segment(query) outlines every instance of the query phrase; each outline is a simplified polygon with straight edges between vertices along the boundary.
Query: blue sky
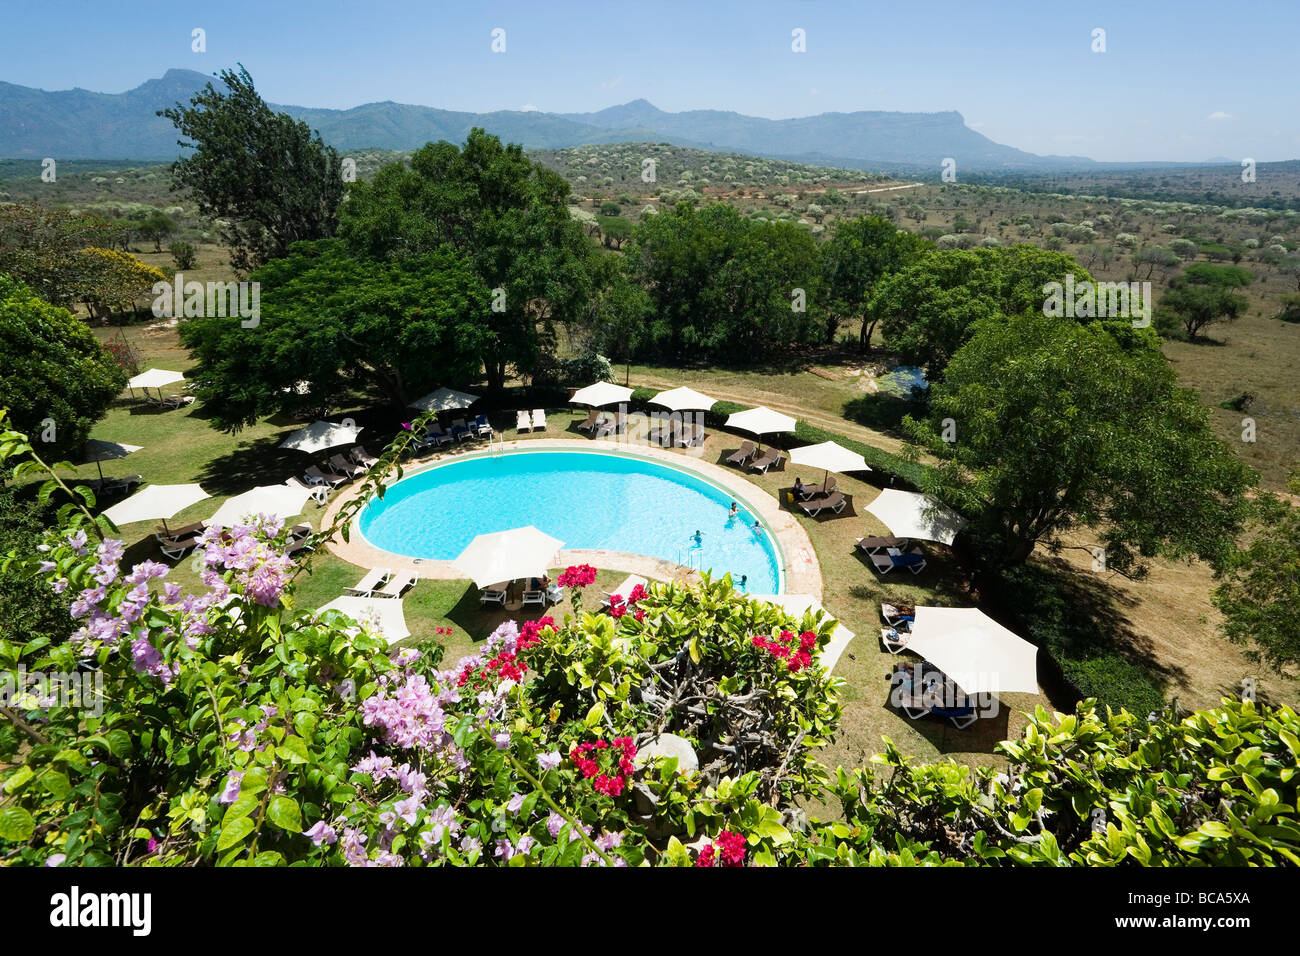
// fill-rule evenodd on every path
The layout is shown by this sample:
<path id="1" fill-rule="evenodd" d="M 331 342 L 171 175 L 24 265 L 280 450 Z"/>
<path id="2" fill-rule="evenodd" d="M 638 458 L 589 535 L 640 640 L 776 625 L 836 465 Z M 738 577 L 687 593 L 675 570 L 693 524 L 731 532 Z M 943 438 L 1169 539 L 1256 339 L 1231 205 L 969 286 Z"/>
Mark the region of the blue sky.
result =
<path id="1" fill-rule="evenodd" d="M 961 112 L 969 125 L 996 141 L 1038 153 L 1075 154 L 1106 160 L 1288 159 L 1300 157 L 1300 85 L 1295 52 L 1300 12 L 1297 0 L 1209 2 L 958 2 L 886 3 L 819 0 L 692 2 L 630 0 L 476 3 L 437 0 L 152 2 L 115 3 L 6 0 L 0 44 L 0 80 L 43 88 L 122 92 L 175 66 L 210 73 L 242 61 L 269 102 L 341 109 L 381 99 L 471 111 L 529 107 L 580 113 L 643 97 L 664 110 L 715 108 L 774 118 L 866 109 Z M 191 52 L 192 28 L 206 30 L 207 53 Z M 506 30 L 506 52 L 490 51 L 492 29 Z M 807 53 L 791 52 L 793 29 L 805 30 Z M 1092 30 L 1105 29 L 1106 53 L 1092 53 Z"/>

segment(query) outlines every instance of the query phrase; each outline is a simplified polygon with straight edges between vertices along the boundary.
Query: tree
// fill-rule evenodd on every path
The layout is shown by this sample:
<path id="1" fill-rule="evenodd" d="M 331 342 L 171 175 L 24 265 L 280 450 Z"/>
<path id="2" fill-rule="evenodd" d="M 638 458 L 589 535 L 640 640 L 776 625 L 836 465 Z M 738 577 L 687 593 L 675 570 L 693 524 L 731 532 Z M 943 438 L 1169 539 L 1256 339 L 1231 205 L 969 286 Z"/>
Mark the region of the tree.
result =
<path id="1" fill-rule="evenodd" d="M 340 157 L 303 123 L 283 113 L 274 113 L 256 91 L 251 77 L 241 65 L 239 71 L 224 70 L 218 75 L 229 92 L 220 92 L 210 83 L 191 99 L 189 108 L 180 105 L 157 112 L 173 122 L 183 137 L 178 143 L 195 151 L 172 164 L 173 190 L 186 189 L 196 198 L 201 215 L 227 221 L 221 235 L 231 251 L 231 263 L 238 271 L 250 270 L 284 254 L 293 242 L 331 237 L 344 191 Z"/>
<path id="2" fill-rule="evenodd" d="M 84 285 L 81 294 L 91 318 L 105 320 L 114 313 L 132 308 L 135 300 L 149 292 L 156 283 L 167 281 L 166 277 L 160 270 L 143 262 L 130 254 L 114 250 L 92 247 L 82 250 Z"/>
<path id="3" fill-rule="evenodd" d="M 1248 299 L 1234 290 L 1251 284 L 1253 273 L 1243 268 L 1232 266 L 1217 266 L 1201 263 L 1189 266 L 1182 274 L 1173 280 L 1160 302 L 1159 328 L 1166 331 L 1180 327 L 1189 341 L 1196 341 L 1207 327 L 1217 322 L 1235 320 L 1249 307 Z"/>
<path id="4" fill-rule="evenodd" d="M 463 384 L 477 378 L 481 351 L 488 332 L 481 318 L 487 311 L 490 297 L 466 261 L 448 249 L 399 260 L 377 262 L 355 258 L 337 239 L 296 244 L 285 258 L 274 260 L 252 275 L 262 286 L 260 324 L 244 329 L 239 321 L 216 317 L 184 319 L 180 326 L 181 340 L 200 364 L 191 375 L 214 427 L 234 431 L 272 413 L 341 402 L 358 389 L 377 394 L 399 409 L 437 383 Z M 303 394 L 296 386 L 305 380 L 310 388 Z"/>
<path id="5" fill-rule="evenodd" d="M 126 384 L 127 375 L 98 342 L 82 320 L 38 297 L 33 290 L 9 277 L 0 274 L 0 393 L 14 423 L 39 439 L 43 455 L 52 460 L 79 459 L 91 429 Z"/>
<path id="6" fill-rule="evenodd" d="M 1211 562 L 1225 558 L 1245 516 L 1244 489 L 1254 480 L 1250 471 L 1211 431 L 1206 413 L 1193 392 L 1181 389 L 1151 330 L 1127 330 L 1127 342 L 1117 337 L 1123 328 L 1027 313 L 978 321 L 947 367 L 943 381 L 930 386 L 931 415 L 923 422 L 904 420 L 914 437 L 943 461 L 928 476 L 926 489 L 973 518 L 971 533 L 986 562 L 995 569 L 1024 563 L 1040 543 L 1057 550 L 1061 534 L 1078 525 L 1095 529 L 1104 548 L 1105 569 L 1140 575 L 1140 557 L 1195 555 Z"/>
<path id="7" fill-rule="evenodd" d="M 629 220 L 616 216 L 606 216 L 602 215 L 599 219 L 598 227 L 602 235 L 605 246 L 621 249 L 624 243 L 633 236 L 635 228 Z"/>
<path id="8" fill-rule="evenodd" d="M 948 360 L 967 339 L 972 324 L 979 319 L 1028 311 L 1043 312 L 1047 283 L 1063 283 L 1072 274 L 1076 285 L 1093 278 L 1067 254 L 1042 250 L 1022 243 L 1000 248 L 931 251 L 878 282 L 865 306 L 866 315 L 879 322 L 887 346 L 907 361 L 924 366 L 934 375 L 940 375 Z"/>
<path id="9" fill-rule="evenodd" d="M 103 219 L 77 215 L 58 207 L 50 208 L 34 203 L 0 204 L 0 271 L 25 284 L 45 301 L 67 308 L 86 300 L 87 266 L 94 264 L 81 254 L 88 247 L 110 248 L 117 245 L 118 228 Z"/>
<path id="10" fill-rule="evenodd" d="M 1163 274 L 1176 268 L 1181 261 L 1178 255 L 1169 249 L 1156 246 L 1145 246 L 1133 253 L 1132 258 L 1135 270 L 1139 271 L 1145 266 L 1145 274 L 1140 274 L 1139 279 L 1150 280 L 1155 270 L 1160 269 Z"/>
<path id="11" fill-rule="evenodd" d="M 171 254 L 177 269 L 184 271 L 194 268 L 197 260 L 197 250 L 193 244 L 183 241 L 170 243 L 168 250 Z"/>
<path id="12" fill-rule="evenodd" d="M 630 377 L 630 361 L 643 343 L 652 309 L 650 297 L 643 288 L 629 278 L 621 258 L 603 255 L 592 271 L 593 293 L 589 302 L 589 313 L 579 321 L 579 326 L 587 332 L 591 351 L 608 356 L 615 361 L 626 362 L 625 381 Z"/>
<path id="13" fill-rule="evenodd" d="M 931 247 L 929 243 L 878 216 L 865 216 L 854 220 L 842 221 L 836 225 L 834 234 L 822 251 L 823 275 L 827 290 L 829 322 L 837 327 L 842 318 L 862 317 L 858 348 L 868 350 L 877 319 L 865 315 L 864 305 L 875 285 L 883 276 L 898 271 Z M 836 330 L 831 328 L 828 337 L 833 340 Z"/>
<path id="14" fill-rule="evenodd" d="M 172 219 L 160 210 L 154 210 L 136 227 L 141 236 L 154 243 L 154 250 L 156 254 L 162 252 L 161 243 L 176 230 L 176 224 Z"/>
<path id="15" fill-rule="evenodd" d="M 493 291 L 492 308 L 477 317 L 489 335 L 480 340 L 484 367 L 490 388 L 503 389 L 510 365 L 527 372 L 540 352 L 539 323 L 571 321 L 583 311 L 590 289 L 587 273 L 595 251 L 567 210 L 568 184 L 557 174 L 529 160 L 518 145 L 503 146 L 498 138 L 475 128 L 460 148 L 448 142 L 429 144 L 416 151 L 408 163 L 388 163 L 368 182 L 356 183 L 343 210 L 339 233 L 355 255 L 376 260 L 397 260 L 427 254 L 446 244 L 468 262 L 484 287 Z"/>
<path id="16" fill-rule="evenodd" d="M 1223 632 L 1234 643 L 1248 645 L 1247 657 L 1279 668 L 1300 663 L 1300 509 L 1272 494 L 1264 494 L 1254 501 L 1251 519 L 1253 538 L 1248 546 L 1232 553 L 1222 570 L 1223 579 L 1214 592 L 1213 602 L 1224 615 Z M 1300 474 L 1292 477 L 1291 490 L 1300 493 Z"/>
<path id="17" fill-rule="evenodd" d="M 2 560 L 5 555 L 14 552 L 29 562 L 41 557 L 35 550 L 51 518 L 33 500 L 34 496 L 22 494 L 16 489 L 0 489 L 0 642 L 34 641 L 43 638 L 53 643 L 64 642 L 73 631 L 73 621 L 69 613 L 71 595 L 54 593 L 44 581 L 27 573 L 19 566 L 7 567 Z"/>

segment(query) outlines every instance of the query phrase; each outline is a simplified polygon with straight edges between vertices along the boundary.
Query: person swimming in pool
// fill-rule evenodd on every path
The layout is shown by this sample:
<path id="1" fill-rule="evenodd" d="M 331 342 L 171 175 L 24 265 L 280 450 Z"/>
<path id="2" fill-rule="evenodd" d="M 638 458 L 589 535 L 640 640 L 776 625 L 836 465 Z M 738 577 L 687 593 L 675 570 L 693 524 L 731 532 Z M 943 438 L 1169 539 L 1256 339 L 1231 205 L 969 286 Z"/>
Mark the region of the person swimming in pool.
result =
<path id="1" fill-rule="evenodd" d="M 697 547 L 702 547 L 702 532 L 698 528 L 692 538 L 693 543 Z"/>
<path id="2" fill-rule="evenodd" d="M 734 499 L 731 503 L 728 515 L 729 519 L 733 519 L 737 517 L 739 512 L 738 503 Z"/>
<path id="3" fill-rule="evenodd" d="M 751 529 L 756 537 L 761 536 L 762 532 L 762 527 L 760 521 L 756 519 L 754 523 L 751 527 Z"/>

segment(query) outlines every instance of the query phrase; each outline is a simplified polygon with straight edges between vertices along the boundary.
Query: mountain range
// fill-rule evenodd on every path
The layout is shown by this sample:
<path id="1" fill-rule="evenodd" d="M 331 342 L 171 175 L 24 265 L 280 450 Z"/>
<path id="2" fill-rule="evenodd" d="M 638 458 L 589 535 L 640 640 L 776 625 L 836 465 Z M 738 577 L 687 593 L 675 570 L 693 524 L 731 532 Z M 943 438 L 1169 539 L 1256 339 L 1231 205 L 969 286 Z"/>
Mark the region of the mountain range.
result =
<path id="1" fill-rule="evenodd" d="M 1041 156 L 997 143 L 966 126 L 960 112 L 916 113 L 866 111 L 774 120 L 717 110 L 661 111 L 643 98 L 595 112 L 561 114 L 538 111 L 463 112 L 392 102 L 370 103 L 346 110 L 271 104 L 316 128 L 324 140 L 341 151 L 372 148 L 404 150 L 442 139 L 460 143 L 475 125 L 531 149 L 556 149 L 585 144 L 650 141 L 803 162 L 888 172 L 937 169 L 945 157 L 954 157 L 960 169 L 1021 172 L 1092 168 L 1100 164 L 1084 157 Z M 50 92 L 0 81 L 0 158 L 29 158 L 171 160 L 181 152 L 172 122 L 155 115 L 157 110 L 188 99 L 213 78 L 195 71 L 174 69 L 123 94 L 107 94 L 78 89 Z"/>

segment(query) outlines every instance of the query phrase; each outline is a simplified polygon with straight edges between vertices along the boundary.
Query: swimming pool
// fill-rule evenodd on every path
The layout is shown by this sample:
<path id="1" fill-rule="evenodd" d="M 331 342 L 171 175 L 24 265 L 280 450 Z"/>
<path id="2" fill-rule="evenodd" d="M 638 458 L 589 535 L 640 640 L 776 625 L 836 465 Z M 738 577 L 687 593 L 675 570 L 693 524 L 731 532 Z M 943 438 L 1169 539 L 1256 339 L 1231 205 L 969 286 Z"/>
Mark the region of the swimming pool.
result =
<path id="1" fill-rule="evenodd" d="M 733 495 L 694 474 L 640 457 L 592 451 L 545 450 L 459 458 L 399 481 L 363 509 L 357 526 L 366 540 L 379 549 L 420 558 L 451 561 L 479 534 L 530 525 L 565 542 L 565 549 L 597 549 L 636 553 L 709 570 L 716 574 L 731 573 L 736 584 L 751 593 L 778 593 L 781 589 L 781 565 L 775 543 L 766 528 L 754 533 L 755 516 L 740 500 L 737 518 L 727 516 Z"/>

